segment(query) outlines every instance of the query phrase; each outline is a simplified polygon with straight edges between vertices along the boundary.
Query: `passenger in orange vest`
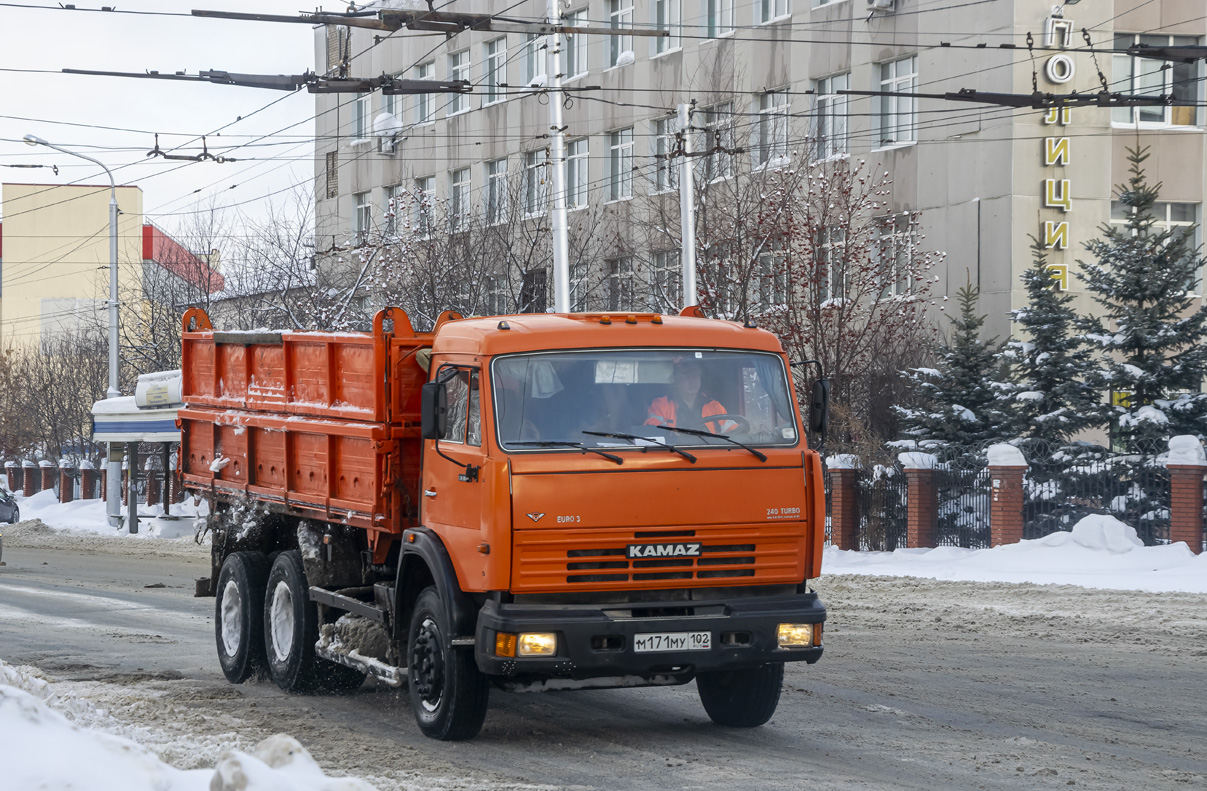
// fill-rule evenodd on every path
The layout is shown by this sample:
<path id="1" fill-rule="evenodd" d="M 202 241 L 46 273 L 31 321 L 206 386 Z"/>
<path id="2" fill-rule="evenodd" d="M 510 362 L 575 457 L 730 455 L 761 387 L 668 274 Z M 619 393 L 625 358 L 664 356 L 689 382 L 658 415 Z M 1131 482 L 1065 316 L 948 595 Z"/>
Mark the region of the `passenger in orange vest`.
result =
<path id="1" fill-rule="evenodd" d="M 645 425 L 663 425 L 679 428 L 688 428 L 718 433 L 729 433 L 737 429 L 737 424 L 730 420 L 708 421 L 708 417 L 728 413 L 723 405 L 702 392 L 702 365 L 700 361 L 688 358 L 675 362 L 672 377 L 672 391 L 670 395 L 657 398 L 650 405 Z"/>

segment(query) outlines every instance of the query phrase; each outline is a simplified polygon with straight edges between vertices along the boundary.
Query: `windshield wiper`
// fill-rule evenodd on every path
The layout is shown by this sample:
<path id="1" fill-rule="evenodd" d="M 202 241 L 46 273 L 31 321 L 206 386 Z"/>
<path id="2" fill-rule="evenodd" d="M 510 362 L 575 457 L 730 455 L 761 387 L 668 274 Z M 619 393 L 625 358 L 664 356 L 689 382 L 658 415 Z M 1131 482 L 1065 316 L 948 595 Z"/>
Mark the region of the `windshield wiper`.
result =
<path id="1" fill-rule="evenodd" d="M 652 438 L 623 433 L 614 433 L 583 430 L 581 433 L 594 436 L 613 438 L 627 440 L 631 442 L 636 446 L 638 440 L 648 442 L 656 446 L 665 448 L 680 455 L 692 463 L 697 463 L 697 458 L 693 455 L 668 443 Z M 641 446 L 644 453 L 647 446 Z"/>
<path id="2" fill-rule="evenodd" d="M 542 447 L 554 448 L 558 447 L 567 448 L 573 448 L 588 452 L 595 453 L 618 464 L 623 464 L 623 459 L 617 455 L 608 453 L 592 447 L 586 446 L 582 443 L 568 440 L 541 440 L 537 441 L 525 441 L 507 442 L 503 445 Z"/>
<path id="3" fill-rule="evenodd" d="M 655 426 L 661 429 L 698 436 L 717 438 L 722 439 L 749 451 L 763 462 L 767 462 L 767 456 L 753 447 L 737 441 L 725 435 L 701 430 L 685 428 L 681 428 L 665 425 Z"/>

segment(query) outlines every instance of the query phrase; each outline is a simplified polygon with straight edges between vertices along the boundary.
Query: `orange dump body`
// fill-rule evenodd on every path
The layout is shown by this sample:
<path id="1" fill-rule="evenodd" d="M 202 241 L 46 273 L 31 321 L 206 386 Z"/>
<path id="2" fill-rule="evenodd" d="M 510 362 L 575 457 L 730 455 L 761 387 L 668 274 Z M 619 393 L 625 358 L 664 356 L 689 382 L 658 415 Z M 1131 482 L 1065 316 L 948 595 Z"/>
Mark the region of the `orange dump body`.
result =
<path id="1" fill-rule="evenodd" d="M 187 487 L 227 498 L 245 496 L 277 505 L 288 513 L 365 528 L 377 562 L 382 562 L 393 537 L 418 521 L 416 494 L 420 476 L 419 393 L 427 374 L 416 360 L 416 352 L 431 345 L 432 334 L 415 332 L 402 311 L 380 311 L 370 333 L 268 332 L 215 332 L 203 311 L 190 310 L 184 317 L 182 359 L 184 408 L 179 411 L 184 440 L 182 473 Z"/>

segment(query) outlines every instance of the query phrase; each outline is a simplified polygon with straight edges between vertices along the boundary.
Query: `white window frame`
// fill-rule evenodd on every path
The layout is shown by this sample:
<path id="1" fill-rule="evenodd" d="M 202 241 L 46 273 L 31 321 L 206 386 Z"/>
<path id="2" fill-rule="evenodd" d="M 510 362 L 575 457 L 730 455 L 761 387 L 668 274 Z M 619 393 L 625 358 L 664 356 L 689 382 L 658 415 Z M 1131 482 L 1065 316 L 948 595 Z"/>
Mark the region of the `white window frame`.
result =
<path id="1" fill-rule="evenodd" d="M 405 123 L 405 96 L 401 94 L 383 94 L 383 110 L 394 116 L 400 123 Z M 399 78 L 402 75 L 394 75 Z"/>
<path id="2" fill-rule="evenodd" d="M 872 251 L 881 285 L 881 297 L 904 297 L 912 294 L 915 286 L 912 274 L 912 255 L 916 246 L 918 226 L 915 216 L 908 212 L 880 217 L 876 219 Z"/>
<path id="3" fill-rule="evenodd" d="M 486 221 L 488 225 L 496 225 L 507 221 L 508 195 L 507 158 L 488 161 L 485 168 L 486 174 L 486 186 L 485 207 Z"/>
<path id="4" fill-rule="evenodd" d="M 1200 104 L 1204 101 L 1204 65 L 1202 61 L 1190 64 L 1136 57 L 1125 54 L 1114 54 L 1112 58 L 1112 75 L 1111 90 L 1125 94 L 1146 95 L 1165 95 L 1177 90 L 1176 83 L 1188 82 L 1192 89 L 1191 99 Z M 1116 107 L 1111 110 L 1112 126 L 1189 130 L 1204 127 L 1204 113 L 1202 107 L 1169 106 L 1149 107 Z M 1156 46 L 1193 46 L 1202 44 L 1202 38 L 1193 36 L 1116 33 L 1114 44 L 1115 49 L 1125 49 L 1133 44 L 1144 43 Z"/>
<path id="5" fill-rule="evenodd" d="M 889 148 L 915 144 L 917 140 L 917 99 L 909 97 L 879 95 L 878 132 L 877 141 L 873 148 Z M 881 92 L 913 92 L 917 86 L 918 75 L 916 54 L 905 58 L 877 64 L 879 80 L 878 87 Z"/>
<path id="6" fill-rule="evenodd" d="M 526 217 L 535 217 L 544 215 L 548 209 L 549 186 L 550 180 L 546 148 L 524 152 L 524 191 L 525 213 Z"/>
<path id="7" fill-rule="evenodd" d="M 680 250 L 661 250 L 651 252 L 649 277 L 650 301 L 650 309 L 657 312 L 678 310 L 682 297 L 682 266 Z"/>
<path id="8" fill-rule="evenodd" d="M 434 123 L 435 119 L 435 99 L 438 94 L 426 93 L 415 95 L 415 124 L 419 126 Z M 428 80 L 434 79 L 435 71 L 435 61 L 429 61 L 417 66 L 415 70 L 415 79 Z"/>
<path id="9" fill-rule="evenodd" d="M 584 261 L 577 261 L 570 266 L 570 281 L 569 285 L 571 312 L 586 312 L 590 306 L 589 300 L 590 294 L 590 271 L 589 264 Z"/>
<path id="10" fill-rule="evenodd" d="M 789 277 L 784 254 L 776 252 L 763 252 L 758 257 L 758 305 L 760 312 L 767 312 L 774 308 L 786 306 L 789 301 Z"/>
<path id="11" fill-rule="evenodd" d="M 712 149 L 715 139 L 715 130 L 721 130 L 721 147 L 731 151 L 736 150 L 735 139 L 736 130 L 732 102 L 725 102 L 697 111 L 693 120 L 693 126 L 699 129 L 693 149 L 694 152 L 704 152 Z M 705 156 L 699 156 L 696 177 L 704 184 L 731 177 L 734 172 L 734 154 L 725 152 L 718 152 Z"/>
<path id="12" fill-rule="evenodd" d="M 833 156 L 849 153 L 849 103 L 847 94 L 839 94 L 838 90 L 850 90 L 850 73 L 846 72 L 815 81 L 815 106 L 813 115 L 814 125 L 811 136 L 811 157 L 815 160 L 823 160 Z"/>
<path id="13" fill-rule="evenodd" d="M 701 0 L 703 16 L 705 17 L 705 29 L 707 39 L 716 39 L 734 34 L 735 29 L 735 23 L 734 0 Z"/>
<path id="14" fill-rule="evenodd" d="M 589 197 L 589 138 L 581 138 L 567 143 L 566 149 L 567 153 L 566 203 L 568 210 L 587 208 Z"/>
<path id="15" fill-rule="evenodd" d="M 483 277 L 483 316 L 501 315 L 508 312 L 504 307 L 510 307 L 510 295 L 506 280 L 502 275 L 490 274 Z"/>
<path id="16" fill-rule="evenodd" d="M 651 24 L 653 28 L 668 31 L 669 35 L 665 37 L 651 37 L 650 57 L 656 57 L 678 51 L 682 49 L 682 0 L 650 0 Z"/>
<path id="17" fill-rule="evenodd" d="M 434 224 L 435 202 L 435 176 L 426 176 L 414 178 L 414 191 L 413 224 L 416 233 L 422 238 L 430 238 Z"/>
<path id="18" fill-rule="evenodd" d="M 465 80 L 469 82 L 471 61 L 469 48 L 447 54 L 449 81 Z M 449 97 L 446 112 L 446 117 L 469 111 L 471 109 L 468 94 L 458 93 L 451 93 Z"/>
<path id="19" fill-rule="evenodd" d="M 759 24 L 766 24 L 781 21 L 792 16 L 791 0 L 756 0 L 757 10 L 757 16 Z"/>
<path id="20" fill-rule="evenodd" d="M 1155 234 L 1180 228 L 1192 229 L 1192 234 L 1186 245 L 1191 251 L 1199 249 L 1202 231 L 1201 220 L 1202 204 L 1182 201 L 1158 201 L 1153 205 L 1152 212 L 1155 221 L 1153 227 Z M 1126 226 L 1129 208 L 1116 199 L 1111 202 L 1111 214 L 1108 225 L 1120 228 Z M 1203 273 L 1200 269 L 1195 276 L 1195 282 L 1188 291 L 1195 294 L 1203 294 Z M 1173 219 L 1173 210 L 1175 206 L 1190 209 L 1191 219 Z"/>
<path id="21" fill-rule="evenodd" d="M 547 83 L 547 69 L 546 36 L 529 33 L 526 38 L 524 55 L 525 73 L 525 86 L 531 86 L 535 83 L 539 84 L 543 77 Z"/>
<path id="22" fill-rule="evenodd" d="M 845 263 L 840 272 L 834 265 L 836 258 L 841 261 L 845 257 L 846 237 L 845 228 L 836 227 L 819 229 L 817 243 L 815 247 L 815 266 L 824 269 L 816 279 L 815 287 L 817 291 L 816 296 L 819 303 L 823 303 L 833 298 L 845 298 L 848 290 L 847 275 Z"/>
<path id="23" fill-rule="evenodd" d="M 607 7 L 609 18 L 609 25 L 612 29 L 627 28 L 632 28 L 634 21 L 634 0 L 607 0 Z M 607 52 L 608 56 L 606 69 L 618 68 L 621 54 L 625 52 L 634 52 L 633 35 L 608 35 L 607 40 Z"/>
<path id="24" fill-rule="evenodd" d="M 633 198 L 633 157 L 634 153 L 633 128 L 629 127 L 611 132 L 608 136 L 609 146 L 609 180 L 609 203 Z"/>
<path id="25" fill-rule="evenodd" d="M 589 37 L 582 35 L 573 35 L 565 34 L 560 43 L 561 49 L 560 64 L 563 82 L 567 82 L 585 76 L 589 71 L 588 49 Z M 580 9 L 563 15 L 564 26 L 573 27 L 583 27 L 588 25 L 587 9 Z"/>
<path id="26" fill-rule="evenodd" d="M 652 147 L 655 165 L 653 180 L 654 193 L 661 193 L 679 189 L 679 172 L 680 160 L 668 157 L 674 151 L 677 143 L 678 119 L 675 115 L 653 121 Z"/>
<path id="27" fill-rule="evenodd" d="M 382 222 L 383 236 L 390 237 L 398 237 L 400 225 L 399 218 L 403 201 L 400 199 L 406 190 L 401 183 L 382 187 L 383 200 L 382 205 Z"/>
<path id="28" fill-rule="evenodd" d="M 760 94 L 758 98 L 758 120 L 756 128 L 756 139 L 754 165 L 758 167 L 765 167 L 775 159 L 788 157 L 789 149 L 789 99 L 786 87 Z"/>
<path id="29" fill-rule="evenodd" d="M 483 90 L 482 107 L 499 103 L 506 100 L 507 70 L 507 42 L 506 37 L 500 37 L 486 42 L 483 46 L 484 57 L 482 86 Z"/>
<path id="30" fill-rule="evenodd" d="M 354 225 L 356 245 L 361 246 L 367 244 L 372 228 L 372 204 L 370 191 L 353 193 L 354 217 Z"/>
<path id="31" fill-rule="evenodd" d="M 372 93 L 358 93 L 354 99 L 353 116 L 353 139 L 358 140 L 368 140 L 371 134 L 372 120 L 372 112 L 371 107 Z"/>
<path id="32" fill-rule="evenodd" d="M 464 167 L 449 172 L 449 180 L 450 210 L 449 217 L 450 231 L 461 231 L 466 229 L 471 216 L 472 207 L 471 202 L 472 176 L 470 167 Z"/>
<path id="33" fill-rule="evenodd" d="M 616 258 L 608 259 L 604 262 L 607 299 L 606 309 L 610 311 L 630 311 L 636 309 L 637 301 L 637 280 L 634 274 L 633 256 L 622 256 Z"/>

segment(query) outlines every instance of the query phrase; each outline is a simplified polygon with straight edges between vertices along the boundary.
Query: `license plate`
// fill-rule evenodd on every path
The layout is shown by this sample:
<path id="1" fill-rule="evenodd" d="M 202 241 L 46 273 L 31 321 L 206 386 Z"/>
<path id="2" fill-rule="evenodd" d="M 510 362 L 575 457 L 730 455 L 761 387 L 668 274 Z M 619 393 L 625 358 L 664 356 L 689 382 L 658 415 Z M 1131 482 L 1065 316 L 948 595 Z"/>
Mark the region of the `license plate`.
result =
<path id="1" fill-rule="evenodd" d="M 634 651 L 639 653 L 650 652 L 703 651 L 711 649 L 711 632 L 707 631 L 696 632 L 638 634 L 634 636 Z"/>

